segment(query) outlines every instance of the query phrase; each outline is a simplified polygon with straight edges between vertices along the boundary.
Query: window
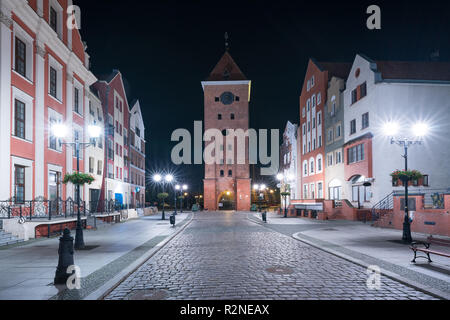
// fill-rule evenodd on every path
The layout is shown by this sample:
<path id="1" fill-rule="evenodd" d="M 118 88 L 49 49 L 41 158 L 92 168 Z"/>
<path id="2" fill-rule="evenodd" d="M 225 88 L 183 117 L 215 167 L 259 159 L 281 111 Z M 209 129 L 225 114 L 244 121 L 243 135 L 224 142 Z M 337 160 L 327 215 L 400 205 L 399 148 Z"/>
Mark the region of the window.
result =
<path id="1" fill-rule="evenodd" d="M 336 102 L 332 102 L 332 107 L 331 114 L 332 118 L 336 113 Z"/>
<path id="2" fill-rule="evenodd" d="M 430 186 L 429 181 L 429 175 L 424 175 L 423 178 L 423 185 L 424 187 L 428 187 Z"/>
<path id="3" fill-rule="evenodd" d="M 306 114 L 306 109 L 307 108 L 303 107 L 302 112 L 302 118 L 305 118 Z"/>
<path id="4" fill-rule="evenodd" d="M 24 77 L 26 77 L 26 46 L 24 42 L 18 38 L 16 36 L 15 45 L 15 71 L 17 72 Z"/>
<path id="5" fill-rule="evenodd" d="M 222 120 L 222 115 L 220 114 L 218 114 L 218 120 Z"/>
<path id="6" fill-rule="evenodd" d="M 363 98 L 367 95 L 367 83 L 365 82 L 361 85 L 360 89 L 360 93 L 362 99 Z"/>
<path id="7" fill-rule="evenodd" d="M 320 126 L 322 124 L 322 120 L 321 113 L 320 111 L 317 116 L 318 120 L 318 125 Z"/>
<path id="8" fill-rule="evenodd" d="M 303 199 L 308 199 L 308 185 L 305 184 L 303 187 Z"/>
<path id="9" fill-rule="evenodd" d="M 89 159 L 89 171 L 90 173 L 94 173 L 94 159 L 95 158 L 91 157 Z"/>
<path id="10" fill-rule="evenodd" d="M 356 133 L 356 121 L 355 119 L 351 121 L 350 126 L 350 135 L 352 135 Z"/>
<path id="11" fill-rule="evenodd" d="M 311 88 L 315 86 L 315 76 L 312 76 L 311 81 Z"/>
<path id="12" fill-rule="evenodd" d="M 310 112 L 311 103 L 310 99 L 308 99 L 307 104 L 307 112 Z"/>
<path id="13" fill-rule="evenodd" d="M 239 102 L 240 101 L 240 97 L 238 96 L 236 96 L 235 99 L 236 102 Z"/>
<path id="14" fill-rule="evenodd" d="M 321 93 L 318 93 L 317 98 L 317 105 L 320 105 L 321 103 Z"/>
<path id="15" fill-rule="evenodd" d="M 52 67 L 50 67 L 50 95 L 56 98 L 58 98 L 57 93 L 57 71 Z"/>
<path id="16" fill-rule="evenodd" d="M 362 115 L 362 128 L 363 130 L 369 127 L 369 113 L 366 113 Z"/>
<path id="17" fill-rule="evenodd" d="M 304 176 L 307 176 L 308 174 L 308 165 L 306 162 L 304 165 Z"/>
<path id="18" fill-rule="evenodd" d="M 219 97 L 215 97 L 215 102 L 220 102 L 220 98 Z"/>
<path id="19" fill-rule="evenodd" d="M 331 143 L 333 142 L 333 131 L 334 130 L 330 129 L 328 131 L 328 135 L 327 139 L 328 137 L 328 142 Z"/>
<path id="20" fill-rule="evenodd" d="M 74 111 L 79 114 L 80 114 L 80 99 L 79 95 L 80 93 L 78 88 L 74 88 Z"/>
<path id="21" fill-rule="evenodd" d="M 348 149 L 348 164 L 350 164 L 358 162 L 365 160 L 364 148 L 364 144 L 359 144 L 361 145 L 358 145 Z"/>
<path id="22" fill-rule="evenodd" d="M 342 187 L 330 187 L 329 190 L 329 194 L 330 200 L 337 200 L 337 201 L 341 200 L 342 191 Z"/>
<path id="23" fill-rule="evenodd" d="M 342 129 L 341 125 L 337 125 L 336 128 L 336 138 L 340 138 L 342 134 Z"/>
<path id="24" fill-rule="evenodd" d="M 320 134 L 318 138 L 319 144 L 319 148 L 323 147 L 322 146 L 322 137 Z"/>
<path id="25" fill-rule="evenodd" d="M 302 128 L 303 136 L 306 136 L 306 124 L 303 124 Z"/>
<path id="26" fill-rule="evenodd" d="M 232 170 L 229 170 L 228 172 L 228 176 L 231 177 L 232 177 Z"/>
<path id="27" fill-rule="evenodd" d="M 336 164 L 338 164 L 342 163 L 342 155 L 341 151 L 337 151 L 339 152 L 336 152 Z"/>
<path id="28" fill-rule="evenodd" d="M 312 159 L 310 163 L 310 173 L 313 174 L 314 174 L 314 160 Z"/>
<path id="29" fill-rule="evenodd" d="M 230 117 L 231 120 L 235 120 L 235 114 L 231 114 Z"/>
<path id="30" fill-rule="evenodd" d="M 58 33 L 58 23 L 57 25 L 58 16 L 57 11 L 52 7 L 50 7 L 50 26 L 54 31 Z"/>
<path id="31" fill-rule="evenodd" d="M 224 170 L 220 170 L 220 177 L 224 177 Z"/>
<path id="32" fill-rule="evenodd" d="M 308 132 L 312 131 L 311 130 L 311 123 L 309 122 L 307 123 L 308 127 Z"/>
<path id="33" fill-rule="evenodd" d="M 15 112 L 14 116 L 15 126 L 15 136 L 21 138 L 21 139 L 25 139 L 25 104 L 22 102 L 16 99 L 15 102 Z"/>
<path id="34" fill-rule="evenodd" d="M 307 82 L 307 91 L 309 92 L 311 88 L 311 82 L 309 79 Z"/>
<path id="35" fill-rule="evenodd" d="M 19 204 L 23 204 L 25 201 L 25 167 L 17 165 L 15 165 L 14 168 L 14 180 L 15 184 L 14 193 L 15 203 Z"/>
<path id="36" fill-rule="evenodd" d="M 315 199 L 315 185 L 313 182 L 310 186 L 311 194 L 311 199 Z"/>
<path id="37" fill-rule="evenodd" d="M 329 167 L 333 166 L 333 155 L 331 154 L 329 155 L 328 156 L 328 167 Z"/>
<path id="38" fill-rule="evenodd" d="M 357 89 L 356 89 L 352 91 L 351 96 L 352 94 L 351 100 L 352 98 L 352 104 L 356 103 L 357 101 Z"/>
<path id="39" fill-rule="evenodd" d="M 101 160 L 98 161 L 97 170 L 97 175 L 102 175 L 102 172 L 103 164 Z"/>
<path id="40" fill-rule="evenodd" d="M 323 195 L 323 183 L 321 182 L 319 182 L 317 186 L 318 195 L 318 199 L 322 199 L 324 198 Z"/>
<path id="41" fill-rule="evenodd" d="M 317 159 L 317 171 L 318 173 L 322 172 L 322 156 L 319 156 Z"/>
<path id="42" fill-rule="evenodd" d="M 316 120 L 314 117 L 312 120 L 313 125 L 313 129 L 317 128 L 316 127 Z"/>
<path id="43" fill-rule="evenodd" d="M 316 103 L 316 95 L 313 95 L 312 98 L 312 108 L 315 108 L 317 104 Z"/>

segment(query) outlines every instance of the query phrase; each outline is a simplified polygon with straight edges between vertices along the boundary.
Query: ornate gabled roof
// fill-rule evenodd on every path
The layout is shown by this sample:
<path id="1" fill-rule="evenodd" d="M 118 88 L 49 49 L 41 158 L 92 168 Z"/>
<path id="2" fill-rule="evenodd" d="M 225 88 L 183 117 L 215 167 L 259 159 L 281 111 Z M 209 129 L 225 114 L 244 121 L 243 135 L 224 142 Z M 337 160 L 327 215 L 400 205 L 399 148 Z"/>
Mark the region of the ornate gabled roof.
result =
<path id="1" fill-rule="evenodd" d="M 246 76 L 245 76 L 231 56 L 228 51 L 226 51 L 206 80 L 207 81 L 234 81 L 247 80 Z"/>

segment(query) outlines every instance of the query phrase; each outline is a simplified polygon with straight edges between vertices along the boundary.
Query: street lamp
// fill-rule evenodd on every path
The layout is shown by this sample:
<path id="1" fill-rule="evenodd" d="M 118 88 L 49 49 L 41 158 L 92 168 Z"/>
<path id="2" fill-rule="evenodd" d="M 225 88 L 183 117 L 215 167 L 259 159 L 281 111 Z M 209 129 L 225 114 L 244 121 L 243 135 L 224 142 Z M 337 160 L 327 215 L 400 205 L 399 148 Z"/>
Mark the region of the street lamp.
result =
<path id="1" fill-rule="evenodd" d="M 76 230 L 75 243 L 74 247 L 77 251 L 85 248 L 83 232 L 81 220 L 80 201 L 81 196 L 80 189 L 80 185 L 78 184 L 76 185 L 77 195 L 77 223 Z M 93 145 L 95 143 L 91 142 L 87 143 L 81 142 L 80 143 L 78 139 L 73 142 L 62 142 L 61 144 L 70 146 L 74 146 L 76 151 L 77 167 L 77 173 L 80 173 L 80 148 L 87 148 Z M 54 124 L 51 128 L 51 132 L 56 138 L 63 139 L 68 135 L 69 130 L 67 126 L 61 123 L 59 124 Z M 94 124 L 88 126 L 88 133 L 91 138 L 96 139 L 100 138 L 102 132 L 102 128 Z"/>
<path id="2" fill-rule="evenodd" d="M 287 213 L 287 195 L 288 197 L 287 186 L 288 182 L 294 181 L 295 180 L 295 176 L 291 174 L 286 175 L 281 173 L 280 172 L 277 176 L 277 180 L 281 183 L 280 190 L 280 200 L 282 196 L 284 199 L 284 217 L 286 218 L 288 217 Z"/>
<path id="3" fill-rule="evenodd" d="M 396 136 L 400 130 L 400 126 L 394 122 L 388 122 L 383 126 L 383 130 L 384 134 L 390 138 L 391 145 L 396 144 L 404 148 L 404 155 L 402 156 L 405 160 L 405 171 L 408 171 L 408 150 L 410 146 L 415 145 L 423 145 L 423 138 L 427 135 L 429 131 L 429 127 L 427 123 L 421 122 L 416 123 L 412 127 L 412 134 L 413 138 L 403 137 L 405 138 L 397 138 Z M 412 243 L 411 228 L 411 224 L 409 214 L 409 195 L 408 191 L 409 183 L 410 182 L 405 179 L 404 183 L 405 187 L 405 217 L 403 225 L 403 235 L 402 240 L 406 243 Z"/>
<path id="4" fill-rule="evenodd" d="M 153 177 L 153 181 L 158 184 L 162 183 L 163 193 L 165 193 L 165 184 L 171 184 L 174 180 L 174 176 L 170 174 L 165 175 L 164 177 L 160 174 L 155 174 Z M 162 220 L 165 220 L 165 197 L 163 197 L 163 205 L 162 216 Z"/>

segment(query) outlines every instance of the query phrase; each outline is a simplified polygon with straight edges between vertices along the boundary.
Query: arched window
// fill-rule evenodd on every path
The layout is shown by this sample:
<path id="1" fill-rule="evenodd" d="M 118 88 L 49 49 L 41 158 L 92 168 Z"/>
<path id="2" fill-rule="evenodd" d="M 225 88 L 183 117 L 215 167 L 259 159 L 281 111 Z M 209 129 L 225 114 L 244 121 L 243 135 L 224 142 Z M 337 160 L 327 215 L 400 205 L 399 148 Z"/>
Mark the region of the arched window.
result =
<path id="1" fill-rule="evenodd" d="M 231 177 L 232 177 L 232 170 L 229 170 L 228 172 L 228 176 Z"/>
<path id="2" fill-rule="evenodd" d="M 218 120 L 222 120 L 222 114 L 218 114 Z"/>
<path id="3" fill-rule="evenodd" d="M 303 176 L 306 177 L 308 176 L 308 162 L 305 160 L 303 163 Z"/>
<path id="4" fill-rule="evenodd" d="M 316 165 L 317 173 L 322 173 L 323 171 L 323 156 L 320 154 L 319 154 L 316 159 L 316 163 L 317 163 Z"/>
<path id="5" fill-rule="evenodd" d="M 224 177 L 224 170 L 220 170 L 220 176 L 223 177 Z"/>
<path id="6" fill-rule="evenodd" d="M 310 161 L 310 174 L 314 174 L 315 172 L 315 162 L 314 158 L 311 158 Z"/>

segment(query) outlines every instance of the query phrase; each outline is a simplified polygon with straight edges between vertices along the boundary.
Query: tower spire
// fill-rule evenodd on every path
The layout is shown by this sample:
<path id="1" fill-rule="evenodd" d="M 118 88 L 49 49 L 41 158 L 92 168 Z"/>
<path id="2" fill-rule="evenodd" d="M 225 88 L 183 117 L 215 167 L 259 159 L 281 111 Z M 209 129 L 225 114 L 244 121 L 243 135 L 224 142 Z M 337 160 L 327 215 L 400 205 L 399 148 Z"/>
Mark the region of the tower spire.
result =
<path id="1" fill-rule="evenodd" d="M 229 36 L 228 32 L 225 32 L 224 39 L 225 37 L 225 47 L 226 51 L 229 51 Z"/>

